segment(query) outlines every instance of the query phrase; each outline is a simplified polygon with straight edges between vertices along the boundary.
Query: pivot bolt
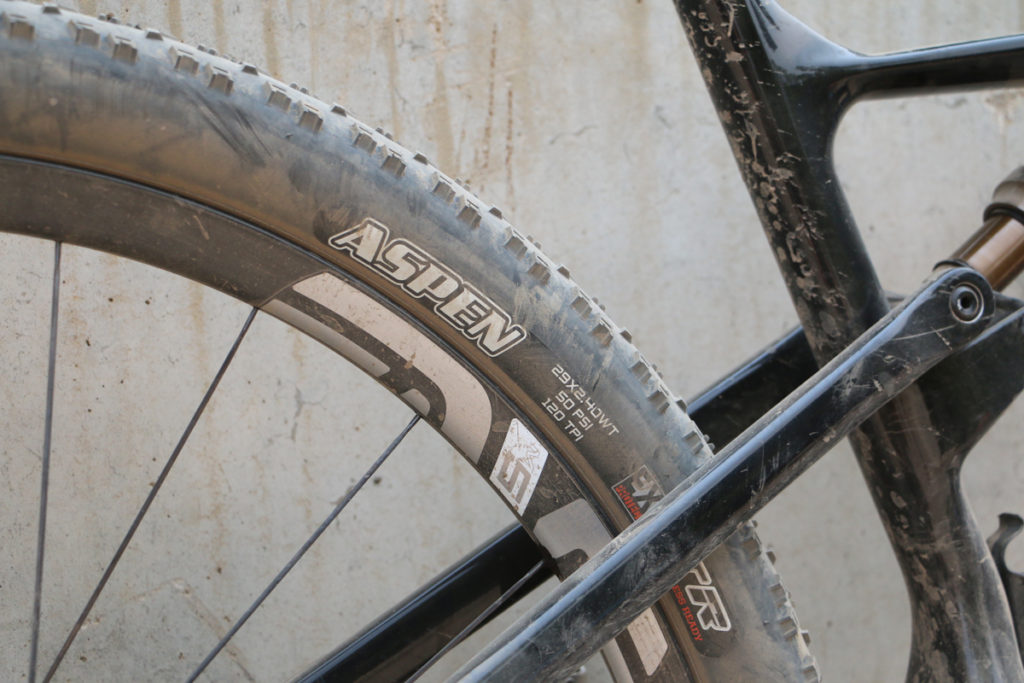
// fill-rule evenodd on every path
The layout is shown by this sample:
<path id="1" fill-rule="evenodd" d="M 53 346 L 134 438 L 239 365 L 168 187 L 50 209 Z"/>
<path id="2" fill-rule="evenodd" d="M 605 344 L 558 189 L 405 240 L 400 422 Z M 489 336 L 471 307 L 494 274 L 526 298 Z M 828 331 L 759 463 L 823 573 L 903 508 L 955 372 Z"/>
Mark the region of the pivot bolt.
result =
<path id="1" fill-rule="evenodd" d="M 984 308 L 983 298 L 980 292 L 974 285 L 964 283 L 956 287 L 950 296 L 950 305 L 953 315 L 962 322 L 970 324 L 975 322 L 981 318 Z"/>

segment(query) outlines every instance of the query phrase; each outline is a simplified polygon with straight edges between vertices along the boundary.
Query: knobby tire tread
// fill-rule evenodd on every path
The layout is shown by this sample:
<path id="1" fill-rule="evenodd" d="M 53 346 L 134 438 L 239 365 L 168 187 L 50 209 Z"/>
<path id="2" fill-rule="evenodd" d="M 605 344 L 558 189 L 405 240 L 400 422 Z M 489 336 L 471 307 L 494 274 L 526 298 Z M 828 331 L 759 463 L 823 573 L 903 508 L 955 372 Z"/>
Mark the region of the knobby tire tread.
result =
<path id="1" fill-rule="evenodd" d="M 0 155 L 123 180 L 175 198 L 197 217 L 220 212 L 268 233 L 337 268 L 413 319 L 493 384 L 557 452 L 611 534 L 627 526 L 639 509 L 627 505 L 615 485 L 637 482 L 638 467 L 652 474 L 665 492 L 711 455 L 703 438 L 659 374 L 595 302 L 574 284 L 567 269 L 552 262 L 490 206 L 383 132 L 358 122 L 340 106 L 327 104 L 254 68 L 178 42 L 159 32 L 83 16 L 52 6 L 0 1 Z M 670 595 L 661 602 L 660 629 L 675 623 L 671 656 L 684 652 L 694 680 L 817 680 L 818 675 L 790 601 L 751 524 L 743 526 L 707 563 L 735 622 L 724 638 L 696 644 L 687 637 L 687 617 Z M 348 253 L 331 247 L 328 239 L 371 217 L 473 284 L 528 334 L 517 347 L 495 354 L 439 316 L 435 303 L 412 295 Z M 561 419 L 553 419 L 542 403 L 559 388 L 553 368 L 561 368 L 610 419 L 617 433 L 575 441 Z M 52 188 L 39 183 L 31 207 L 20 212 L 12 202 L 0 228 L 53 237 L 38 220 L 28 221 Z M 189 274 L 187 259 L 157 261 L 156 250 L 126 249 L 115 235 L 83 242 Z M 667 664 L 649 671 L 635 651 L 628 659 L 633 680 L 678 680 Z M 266 304 L 267 293 L 233 287 L 228 275 L 209 283 L 255 304 Z M 561 553 L 548 546 L 562 574 L 586 560 L 587 552 Z M 536 519 L 528 509 L 519 517 L 537 537 Z M 560 500 L 557 490 L 534 494 L 539 502 Z M 36 165 L 34 172 L 63 175 Z"/>

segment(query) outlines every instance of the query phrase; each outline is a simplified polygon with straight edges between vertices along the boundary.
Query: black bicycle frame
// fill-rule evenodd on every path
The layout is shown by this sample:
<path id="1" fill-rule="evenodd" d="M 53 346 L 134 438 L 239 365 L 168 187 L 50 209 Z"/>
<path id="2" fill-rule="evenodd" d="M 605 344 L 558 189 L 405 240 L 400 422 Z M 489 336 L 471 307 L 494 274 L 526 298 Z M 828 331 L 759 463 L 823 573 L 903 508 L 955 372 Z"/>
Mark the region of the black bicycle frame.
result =
<path id="1" fill-rule="evenodd" d="M 816 35 L 772 3 L 697 2 L 680 0 L 677 6 L 708 85 L 815 356 L 822 362 L 850 343 L 885 312 L 888 304 L 835 176 L 830 147 L 842 112 L 857 98 L 928 93 L 1020 81 L 1024 75 L 1024 38 L 1018 36 L 876 57 L 856 55 Z M 1019 677 L 1018 653 L 1006 636 L 1012 634 L 1002 589 L 982 538 L 965 507 L 959 485 L 959 469 L 969 444 L 935 438 L 949 432 L 951 422 L 934 419 L 969 415 L 951 384 L 939 380 L 912 388 L 871 417 L 852 436 L 855 452 L 904 574 L 912 604 L 913 635 L 908 677 L 923 680 L 970 680 L 996 677 L 1001 667 Z"/>
<path id="2" fill-rule="evenodd" d="M 889 306 L 835 176 L 830 148 L 843 111 L 859 98 L 922 94 L 1017 83 L 1024 79 L 1024 36 L 1008 37 L 874 57 L 856 54 L 823 39 L 769 0 L 675 0 L 679 13 L 817 362 L 824 363 L 852 343 L 887 313 Z M 913 635 L 908 677 L 915 680 L 1019 680 L 1024 677 L 1005 595 L 985 544 L 964 505 L 958 475 L 965 454 L 1020 388 L 1019 379 L 999 375 L 978 353 L 939 366 L 866 419 L 851 435 L 857 457 L 904 574 L 912 603 Z M 511 635 L 482 654 L 472 677 L 528 675 L 563 670 L 584 658 L 578 645 L 541 628 L 526 640 Z M 628 623 L 620 616 L 616 627 L 608 602 L 646 607 L 656 594 L 637 601 L 645 587 L 582 581 L 589 588 L 560 603 L 572 588 L 567 588 L 546 603 L 548 613 L 527 615 L 522 624 L 539 618 L 554 625 L 571 609 L 594 616 L 589 627 L 606 635 Z M 670 511 L 675 519 L 660 522 L 665 529 L 678 520 L 687 521 L 686 535 L 701 538 L 722 530 L 703 523 L 696 507 L 704 500 L 681 491 L 675 498 L 691 501 Z M 658 556 L 662 562 L 699 560 L 686 541 L 679 550 Z M 1020 329 L 1019 315 L 992 338 L 1003 344 Z M 735 519 L 750 500 L 733 497 Z M 767 435 L 780 425 L 763 419 L 758 428 Z M 635 536 L 628 531 L 613 544 L 625 548 Z M 580 570 L 591 576 L 603 574 L 598 565 Z M 529 664 L 504 667 L 512 657 Z M 1021 346 L 1007 346 L 1016 359 Z M 978 413 L 978 400 L 988 412 Z"/>

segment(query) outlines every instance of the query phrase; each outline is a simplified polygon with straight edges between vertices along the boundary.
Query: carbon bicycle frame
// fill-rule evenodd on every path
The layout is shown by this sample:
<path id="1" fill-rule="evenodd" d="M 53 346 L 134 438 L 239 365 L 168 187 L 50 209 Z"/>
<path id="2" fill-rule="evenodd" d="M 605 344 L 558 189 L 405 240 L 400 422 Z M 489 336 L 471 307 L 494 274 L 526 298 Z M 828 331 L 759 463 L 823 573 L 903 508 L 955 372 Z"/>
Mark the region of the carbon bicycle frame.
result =
<path id="1" fill-rule="evenodd" d="M 835 175 L 831 147 L 840 118 L 853 101 L 1020 84 L 1024 79 L 1024 35 L 870 57 L 851 52 L 819 36 L 769 0 L 675 0 L 677 9 L 803 327 L 691 402 L 690 414 L 715 443 L 726 444 L 822 365 L 848 347 L 889 312 L 889 305 Z M 989 333 L 934 368 L 862 422 L 850 436 L 862 470 L 905 577 L 912 608 L 913 631 L 908 680 L 1018 679 L 1022 664 L 1012 632 L 1022 606 L 1013 617 L 989 552 L 964 503 L 958 475 L 965 455 L 1024 386 L 1024 328 L 1020 302 L 1003 297 Z M 489 580 L 478 570 L 470 582 L 447 581 L 444 594 L 470 603 L 482 594 L 511 584 L 511 577 Z M 521 529 L 451 571 L 456 576 L 523 541 Z M 564 660 L 575 644 L 542 639 L 531 643 L 537 659 Z M 520 677 L 543 669 L 503 669 L 475 668 L 473 677 Z M 371 647 L 341 648 L 332 666 L 379 650 L 380 639 Z M 586 594 L 579 602 L 586 613 L 589 602 L 608 601 L 608 595 Z M 829 418 L 843 420 L 853 404 L 832 407 Z M 708 537 L 715 528 L 687 527 L 695 537 Z M 759 433 L 768 434 L 777 424 L 761 419 Z M 477 660 L 483 661 L 504 646 L 500 642 Z M 386 620 L 375 627 L 386 634 L 393 625 Z M 722 514 L 737 518 L 740 511 L 727 509 Z M 615 597 L 624 603 L 632 597 L 624 593 Z"/>
<path id="2" fill-rule="evenodd" d="M 1009 37 L 873 57 L 855 54 L 812 32 L 772 2 L 704 2 L 677 0 L 677 7 L 748 188 L 818 364 L 837 354 L 884 314 L 889 306 L 837 179 L 831 154 L 834 135 L 843 112 L 857 99 L 928 94 L 1019 82 L 1024 76 L 1024 36 Z M 1019 672 L 1018 652 L 1005 650 L 1007 631 L 1005 597 L 982 537 L 966 507 L 959 484 L 959 470 L 968 449 L 980 436 L 968 423 L 977 413 L 969 401 L 999 383 L 978 386 L 983 374 L 944 372 L 940 366 L 927 382 L 920 382 L 883 407 L 850 436 L 857 458 L 902 570 L 911 600 L 913 631 L 908 678 L 923 680 L 975 680 L 979 675 L 996 680 L 996 671 Z"/>

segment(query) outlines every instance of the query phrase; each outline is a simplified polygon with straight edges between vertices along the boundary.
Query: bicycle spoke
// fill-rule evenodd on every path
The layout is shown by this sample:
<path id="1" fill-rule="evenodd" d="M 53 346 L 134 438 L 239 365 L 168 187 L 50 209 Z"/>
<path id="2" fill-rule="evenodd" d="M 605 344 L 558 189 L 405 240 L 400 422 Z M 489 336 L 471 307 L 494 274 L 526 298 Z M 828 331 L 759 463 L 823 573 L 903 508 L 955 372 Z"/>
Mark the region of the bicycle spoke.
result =
<path id="1" fill-rule="evenodd" d="M 128 529 L 86 604 L 48 670 L 43 683 L 51 680 L 100 595 L 173 466 L 238 350 L 259 309 L 253 307 L 230 349 L 160 473 Z"/>
<path id="2" fill-rule="evenodd" d="M 51 321 L 49 342 L 44 436 L 41 469 L 41 486 L 33 608 L 28 682 L 34 683 L 36 674 L 41 607 L 41 599 L 45 544 L 46 522 L 50 457 L 52 434 L 56 352 L 59 309 L 59 299 L 61 252 L 61 242 L 55 242 L 51 308 Z"/>
<path id="3" fill-rule="evenodd" d="M 350 489 L 330 513 L 248 608 L 197 667 L 187 680 L 191 683 L 201 674 L 257 609 L 330 525 L 403 440 L 420 419 L 421 415 L 415 414 L 412 419 L 370 466 L 357 482 Z"/>
<path id="4" fill-rule="evenodd" d="M 544 563 L 541 559 L 531 569 L 512 586 L 501 595 L 469 624 L 452 639 L 411 676 L 407 679 L 406 683 L 411 683 L 421 677 L 436 661 L 467 638 L 496 610 L 511 598 L 543 568 Z"/>

